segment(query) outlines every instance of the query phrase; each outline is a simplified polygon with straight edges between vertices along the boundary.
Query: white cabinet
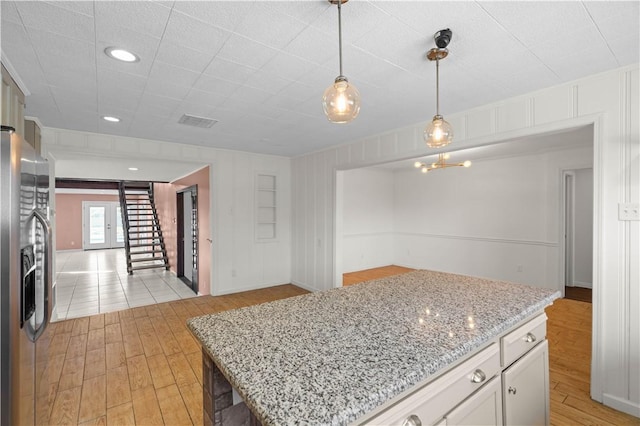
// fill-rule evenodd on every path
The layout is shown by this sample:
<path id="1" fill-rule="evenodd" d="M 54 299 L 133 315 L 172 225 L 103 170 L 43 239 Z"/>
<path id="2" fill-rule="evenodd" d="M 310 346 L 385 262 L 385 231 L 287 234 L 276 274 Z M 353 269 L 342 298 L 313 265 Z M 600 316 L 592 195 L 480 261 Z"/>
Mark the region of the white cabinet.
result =
<path id="1" fill-rule="evenodd" d="M 412 426 L 491 425 L 549 425 L 549 386 L 548 343 L 546 339 L 546 315 L 542 313 L 499 337 L 491 345 L 434 380 L 394 403 L 387 405 L 354 423 L 358 425 Z"/>
<path id="2" fill-rule="evenodd" d="M 472 425 L 476 426 L 485 425 L 490 425 L 495 426 L 502 425 L 502 389 L 500 376 L 496 376 L 478 391 L 445 416 L 446 425 Z"/>
<path id="3" fill-rule="evenodd" d="M 504 425 L 549 425 L 549 379 L 548 356 L 548 344 L 546 340 L 541 342 L 534 348 L 504 371 L 502 375 L 503 383 L 504 413 Z"/>
<path id="4" fill-rule="evenodd" d="M 435 424 L 452 424 L 446 419 L 446 423 L 439 423 L 447 413 L 452 410 L 468 397 L 475 394 L 494 377 L 498 377 L 498 393 L 500 392 L 499 379 L 501 373 L 499 347 L 496 343 L 491 345 L 454 368 L 450 371 L 405 398 L 373 418 L 363 422 L 369 426 L 375 425 L 394 426 L 423 426 Z"/>

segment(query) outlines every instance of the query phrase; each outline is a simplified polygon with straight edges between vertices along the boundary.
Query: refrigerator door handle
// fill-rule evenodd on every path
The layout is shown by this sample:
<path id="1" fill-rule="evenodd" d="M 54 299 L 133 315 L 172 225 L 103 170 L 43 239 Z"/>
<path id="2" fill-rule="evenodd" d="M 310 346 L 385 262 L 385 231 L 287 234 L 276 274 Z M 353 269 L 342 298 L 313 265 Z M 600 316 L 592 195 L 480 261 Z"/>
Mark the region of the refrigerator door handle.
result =
<path id="1" fill-rule="evenodd" d="M 49 291 L 52 272 L 51 268 L 52 258 L 51 248 L 50 244 L 51 240 L 51 228 L 46 215 L 36 208 L 30 214 L 26 222 L 28 223 L 34 218 L 39 221 L 44 231 L 44 244 L 45 258 L 43 268 L 44 292 L 44 305 L 43 320 L 41 324 L 37 329 L 32 331 L 30 327 L 27 327 L 29 336 L 30 339 L 34 342 L 40 337 L 48 325 L 49 319 Z"/>

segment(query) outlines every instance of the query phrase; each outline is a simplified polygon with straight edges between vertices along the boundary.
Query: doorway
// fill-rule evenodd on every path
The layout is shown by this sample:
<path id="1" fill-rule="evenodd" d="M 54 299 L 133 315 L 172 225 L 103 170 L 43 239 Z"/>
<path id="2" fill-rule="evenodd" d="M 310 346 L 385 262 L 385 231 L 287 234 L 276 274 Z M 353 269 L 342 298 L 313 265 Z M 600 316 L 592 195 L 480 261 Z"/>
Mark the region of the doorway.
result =
<path id="1" fill-rule="evenodd" d="M 190 288 L 197 294 L 198 292 L 198 209 L 197 184 L 176 192 L 177 200 L 177 276 Z"/>
<path id="2" fill-rule="evenodd" d="M 563 180 L 562 185 L 563 203 L 562 201 L 563 249 L 564 284 L 565 297 L 569 299 L 592 302 L 593 264 L 593 169 L 588 167 L 577 169 L 563 170 L 562 175 Z"/>
<path id="3" fill-rule="evenodd" d="M 124 236 L 120 203 L 116 202 L 105 202 L 83 201 L 83 250 L 119 248 L 124 247 Z"/>

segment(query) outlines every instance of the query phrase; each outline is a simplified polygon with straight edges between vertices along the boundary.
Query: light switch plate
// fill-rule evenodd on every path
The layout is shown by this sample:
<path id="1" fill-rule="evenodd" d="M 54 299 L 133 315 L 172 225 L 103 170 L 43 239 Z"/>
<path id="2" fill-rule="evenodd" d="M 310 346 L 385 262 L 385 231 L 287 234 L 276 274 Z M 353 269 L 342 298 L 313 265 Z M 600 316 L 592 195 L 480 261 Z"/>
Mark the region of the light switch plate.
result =
<path id="1" fill-rule="evenodd" d="M 636 221 L 640 220 L 640 204 L 636 203 L 619 203 L 619 220 L 624 221 Z"/>

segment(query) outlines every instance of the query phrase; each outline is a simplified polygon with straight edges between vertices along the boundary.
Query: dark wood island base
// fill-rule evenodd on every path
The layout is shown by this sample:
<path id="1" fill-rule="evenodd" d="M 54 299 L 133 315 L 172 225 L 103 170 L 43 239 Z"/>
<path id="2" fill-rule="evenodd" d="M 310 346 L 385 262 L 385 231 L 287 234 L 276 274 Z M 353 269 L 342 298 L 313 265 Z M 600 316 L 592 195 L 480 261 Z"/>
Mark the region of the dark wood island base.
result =
<path id="1" fill-rule="evenodd" d="M 261 426 L 261 424 L 244 402 L 239 403 L 234 405 L 233 401 L 232 386 L 224 376 L 204 349 L 202 352 L 203 370 L 203 425 L 208 426 Z"/>

